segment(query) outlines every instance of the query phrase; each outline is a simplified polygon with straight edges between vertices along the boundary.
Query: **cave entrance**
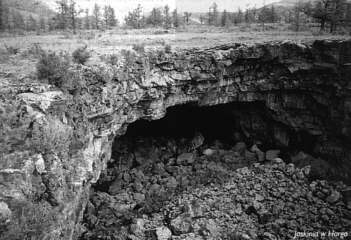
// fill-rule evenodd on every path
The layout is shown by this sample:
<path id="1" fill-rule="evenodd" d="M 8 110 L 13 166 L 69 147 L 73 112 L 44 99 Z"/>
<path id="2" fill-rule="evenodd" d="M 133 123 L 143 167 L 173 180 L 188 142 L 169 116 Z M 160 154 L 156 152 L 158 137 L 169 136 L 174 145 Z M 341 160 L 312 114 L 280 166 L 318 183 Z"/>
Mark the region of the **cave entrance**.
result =
<path id="1" fill-rule="evenodd" d="M 91 196 L 84 216 L 84 220 L 87 230 L 81 239 L 127 239 L 131 233 L 137 236 L 141 230 L 145 239 L 156 239 L 154 229 L 158 226 L 168 226 L 173 235 L 178 235 L 181 230 L 177 229 L 175 220 L 169 220 L 175 216 L 167 215 L 172 205 L 172 200 L 187 198 L 187 193 L 218 186 L 219 189 L 233 179 L 237 170 L 258 162 L 274 162 L 280 158 L 287 160 L 290 152 L 297 148 L 309 150 L 313 148 L 313 137 L 305 133 L 296 133 L 280 123 L 274 120 L 273 113 L 268 110 L 263 102 L 252 102 L 250 103 L 233 103 L 208 107 L 200 107 L 192 104 L 188 104 L 169 108 L 165 117 L 159 120 L 150 121 L 146 120 L 139 120 L 129 125 L 125 134 L 115 139 L 112 149 L 111 160 L 97 183 L 93 186 Z M 151 230 L 145 230 L 145 221 L 150 225 L 146 227 Z M 192 209 L 187 209 L 191 214 L 195 214 Z"/>

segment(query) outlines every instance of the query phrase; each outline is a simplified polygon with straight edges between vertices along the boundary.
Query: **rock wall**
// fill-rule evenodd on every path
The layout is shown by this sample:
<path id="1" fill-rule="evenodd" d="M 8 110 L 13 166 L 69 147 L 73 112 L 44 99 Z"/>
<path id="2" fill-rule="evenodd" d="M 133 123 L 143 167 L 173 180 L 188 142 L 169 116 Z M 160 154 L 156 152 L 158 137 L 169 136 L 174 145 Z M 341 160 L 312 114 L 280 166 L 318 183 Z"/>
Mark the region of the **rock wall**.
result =
<path id="1" fill-rule="evenodd" d="M 81 218 L 85 207 L 90 185 L 98 180 L 101 170 L 105 168 L 111 154 L 111 146 L 114 138 L 124 134 L 129 124 L 139 119 L 155 120 L 164 117 L 168 107 L 189 103 L 193 103 L 199 106 L 210 106 L 233 102 L 259 102 L 264 104 L 275 124 L 272 134 L 277 143 L 287 147 L 297 139 L 291 139 L 292 133 L 301 138 L 306 137 L 311 140 L 312 153 L 323 158 L 339 167 L 340 178 L 349 180 L 351 150 L 351 85 L 350 81 L 351 67 L 351 41 L 317 41 L 311 43 L 275 42 L 252 45 L 239 44 L 227 45 L 205 50 L 196 49 L 167 53 L 157 57 L 150 63 L 138 59 L 125 68 L 128 77 L 114 73 L 115 67 L 103 65 L 93 66 L 76 66 L 74 71 L 85 83 L 68 93 L 64 93 L 46 85 L 12 86 L 1 91 L 21 102 L 22 114 L 30 120 L 28 126 L 28 140 L 33 142 L 35 137 L 42 147 L 23 149 L 19 146 L 14 146 L 15 151 L 3 154 L 0 169 L 0 210 L 2 223 L 9 224 L 9 217 L 16 215 L 17 202 L 33 201 L 34 196 L 40 196 L 39 206 L 43 205 L 42 201 L 49 203 L 48 209 L 55 212 L 54 225 L 49 226 L 46 236 L 50 239 L 73 239 L 79 235 Z M 257 126 L 253 120 L 245 123 L 247 129 L 253 129 Z"/>

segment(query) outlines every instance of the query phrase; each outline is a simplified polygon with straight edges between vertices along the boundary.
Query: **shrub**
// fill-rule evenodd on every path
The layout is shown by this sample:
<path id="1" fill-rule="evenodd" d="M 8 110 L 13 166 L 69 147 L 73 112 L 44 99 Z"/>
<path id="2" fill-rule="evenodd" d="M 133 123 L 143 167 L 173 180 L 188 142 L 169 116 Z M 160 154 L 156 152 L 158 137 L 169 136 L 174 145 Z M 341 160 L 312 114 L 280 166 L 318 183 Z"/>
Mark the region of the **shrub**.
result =
<path id="1" fill-rule="evenodd" d="M 140 54 L 144 54 L 145 52 L 145 44 L 141 43 L 137 44 L 133 44 L 133 45 L 132 49 L 138 53 Z"/>
<path id="2" fill-rule="evenodd" d="M 130 65 L 134 64 L 137 59 L 137 57 L 135 53 L 131 51 L 123 49 L 121 52 L 121 54 L 124 58 L 126 67 L 127 66 L 131 66 Z"/>
<path id="3" fill-rule="evenodd" d="M 76 63 L 84 65 L 88 60 L 90 58 L 90 54 L 88 50 L 87 51 L 87 46 L 82 47 L 78 48 L 72 53 L 73 61 Z"/>
<path id="4" fill-rule="evenodd" d="M 118 62 L 119 58 L 117 54 L 107 54 L 102 56 L 99 58 L 107 64 L 114 65 L 112 66 L 117 66 L 118 64 Z"/>
<path id="5" fill-rule="evenodd" d="M 12 55 L 17 55 L 15 54 L 19 53 L 20 49 L 19 47 L 9 46 L 8 47 L 5 43 L 5 47 L 8 53 Z"/>
<path id="6" fill-rule="evenodd" d="M 32 43 L 30 47 L 23 52 L 22 53 L 21 55 L 25 57 L 28 56 L 33 56 L 37 57 L 44 53 L 44 51 L 39 43 Z"/>
<path id="7" fill-rule="evenodd" d="M 37 69 L 37 75 L 38 79 L 43 80 L 47 80 L 49 84 L 50 84 L 54 85 L 58 87 L 62 87 L 62 83 L 64 76 L 67 72 L 69 68 L 70 64 L 70 60 L 68 55 L 66 53 L 62 53 L 59 55 L 54 52 L 42 52 L 39 58 L 39 60 L 36 67 Z"/>
<path id="8" fill-rule="evenodd" d="M 166 44 L 164 48 L 166 54 L 167 53 L 171 53 L 172 52 L 172 48 L 171 45 L 167 44 Z"/>
<path id="9" fill-rule="evenodd" d="M 53 210 L 49 204 L 45 203 L 40 203 L 36 204 L 32 203 L 13 203 L 13 209 L 16 209 L 16 213 L 13 216 L 9 225 L 5 229 L 5 231 L 1 234 L 0 239 L 22 240 L 27 239 L 43 239 L 46 233 L 48 233 L 51 226 L 55 225 L 57 213 Z"/>
<path id="10" fill-rule="evenodd" d="M 2 136 L 0 139 L 0 161 L 3 154 L 7 154 L 11 152 L 25 150 L 28 148 L 28 143 L 27 139 L 29 131 L 29 127 L 32 120 L 25 114 L 22 114 L 25 110 L 21 103 L 17 101 L 8 101 L 10 102 L 0 104 L 0 136 Z"/>
<path id="11" fill-rule="evenodd" d="M 47 123 L 45 125 L 41 125 L 35 124 L 33 127 L 32 139 L 31 141 L 33 145 L 33 149 L 43 154 L 47 153 L 54 152 L 58 154 L 63 157 L 68 153 L 73 133 L 71 128 L 63 123 L 57 119 L 49 116 Z"/>

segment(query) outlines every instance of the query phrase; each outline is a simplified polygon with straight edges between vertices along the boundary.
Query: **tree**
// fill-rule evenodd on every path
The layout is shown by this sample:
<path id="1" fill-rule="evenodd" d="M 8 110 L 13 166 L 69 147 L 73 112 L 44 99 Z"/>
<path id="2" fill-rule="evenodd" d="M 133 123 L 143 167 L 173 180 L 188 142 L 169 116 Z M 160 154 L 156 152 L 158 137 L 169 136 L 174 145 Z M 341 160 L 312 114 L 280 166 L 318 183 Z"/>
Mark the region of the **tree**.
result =
<path id="1" fill-rule="evenodd" d="M 271 10 L 265 5 L 264 5 L 261 10 L 258 16 L 258 20 L 262 25 L 262 29 L 265 30 L 265 23 L 269 22 L 270 18 L 271 20 L 270 14 L 271 16 Z"/>
<path id="2" fill-rule="evenodd" d="M 237 21 L 239 24 L 243 22 L 244 15 L 241 9 L 242 8 L 238 8 Z"/>
<path id="3" fill-rule="evenodd" d="M 103 16 L 104 20 L 105 28 L 108 28 L 113 27 L 117 25 L 117 22 L 114 9 L 109 5 L 104 7 L 104 11 Z"/>
<path id="4" fill-rule="evenodd" d="M 47 28 L 46 26 L 46 22 L 45 18 L 41 17 L 39 21 L 39 27 L 41 31 L 45 32 Z"/>
<path id="5" fill-rule="evenodd" d="M 143 16 L 141 15 L 142 11 L 142 8 L 140 4 L 139 4 L 137 8 L 130 12 L 128 14 L 125 18 L 125 22 L 127 26 L 139 29 L 143 26 L 144 20 Z"/>
<path id="6" fill-rule="evenodd" d="M 93 11 L 94 27 L 95 29 L 99 29 L 100 27 L 101 16 L 100 7 L 97 3 L 96 5 L 95 3 Z"/>
<path id="7" fill-rule="evenodd" d="M 58 0 L 60 1 L 56 1 L 56 3 L 58 6 L 57 16 L 55 19 L 57 23 L 57 28 L 60 29 L 66 30 L 68 28 L 69 18 L 69 7 L 67 1 L 68 0 Z"/>
<path id="8" fill-rule="evenodd" d="M 164 27 L 167 29 L 171 28 L 172 24 L 172 18 L 170 14 L 170 9 L 168 5 L 167 4 L 164 8 L 163 12 L 164 16 Z"/>
<path id="9" fill-rule="evenodd" d="M 272 23 L 276 23 L 278 20 L 278 14 L 276 13 L 274 5 L 272 3 L 271 7 L 270 18 L 270 22 Z"/>
<path id="10" fill-rule="evenodd" d="M 153 26 L 161 26 L 163 22 L 162 10 L 159 8 L 153 8 L 148 18 L 147 19 L 147 23 Z"/>
<path id="11" fill-rule="evenodd" d="M 21 15 L 22 14 L 16 11 L 14 11 L 12 12 L 13 16 L 13 29 L 17 29 L 24 30 L 25 26 L 25 24 L 23 16 Z"/>
<path id="12" fill-rule="evenodd" d="M 184 22 L 188 25 L 190 21 L 190 16 L 191 18 L 192 13 L 188 12 L 184 12 Z"/>
<path id="13" fill-rule="evenodd" d="M 332 33 L 336 31 L 338 26 L 345 18 L 346 11 L 346 7 L 347 5 L 346 0 L 334 0 L 331 5 L 330 8 L 329 12 L 330 24 L 330 32 Z"/>
<path id="14" fill-rule="evenodd" d="M 179 25 L 179 18 L 178 14 L 177 9 L 175 9 L 172 14 L 173 26 L 175 27 L 179 27 L 180 23 Z"/>
<path id="15" fill-rule="evenodd" d="M 70 2 L 68 6 L 68 16 L 70 24 L 73 30 L 73 33 L 76 34 L 77 24 L 79 14 L 83 11 L 81 10 L 77 10 L 76 5 L 76 1 L 74 0 L 70 0 Z"/>
<path id="16" fill-rule="evenodd" d="M 35 18 L 34 18 L 31 14 L 27 20 L 26 29 L 28 31 L 35 31 L 37 28 L 37 22 Z"/>
<path id="17" fill-rule="evenodd" d="M 116 16 L 114 8 L 113 9 L 110 5 L 109 10 L 109 22 L 110 26 L 114 27 L 117 26 L 118 22 Z"/>
<path id="18" fill-rule="evenodd" d="M 215 2 L 210 6 L 208 14 L 209 15 L 208 17 L 209 25 L 217 25 L 218 23 L 218 6 Z"/>
<path id="19" fill-rule="evenodd" d="M 2 0 L 0 0 L 0 31 L 3 31 L 5 27 L 4 28 L 4 23 L 3 19 L 4 15 L 3 12 L 4 10 Z"/>
<path id="20" fill-rule="evenodd" d="M 89 9 L 85 9 L 84 26 L 83 24 L 83 28 L 86 29 L 90 29 L 90 24 L 91 26 L 90 22 Z"/>
<path id="21" fill-rule="evenodd" d="M 222 13 L 221 20 L 221 26 L 223 27 L 227 25 L 228 21 L 228 15 L 226 10 L 225 9 Z"/>

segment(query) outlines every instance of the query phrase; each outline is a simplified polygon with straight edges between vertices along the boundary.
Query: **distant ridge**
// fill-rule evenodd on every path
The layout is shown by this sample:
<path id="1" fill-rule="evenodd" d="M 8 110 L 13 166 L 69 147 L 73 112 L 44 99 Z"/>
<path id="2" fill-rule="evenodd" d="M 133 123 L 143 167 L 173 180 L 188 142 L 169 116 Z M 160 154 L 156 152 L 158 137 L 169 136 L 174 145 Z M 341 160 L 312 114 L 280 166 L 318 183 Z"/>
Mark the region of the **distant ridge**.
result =
<path id="1" fill-rule="evenodd" d="M 45 2 L 37 0 L 3 0 L 4 6 L 10 8 L 10 9 L 18 11 L 22 13 L 22 15 L 32 15 L 32 16 L 37 18 L 41 17 L 48 18 L 54 16 L 55 13 Z"/>

